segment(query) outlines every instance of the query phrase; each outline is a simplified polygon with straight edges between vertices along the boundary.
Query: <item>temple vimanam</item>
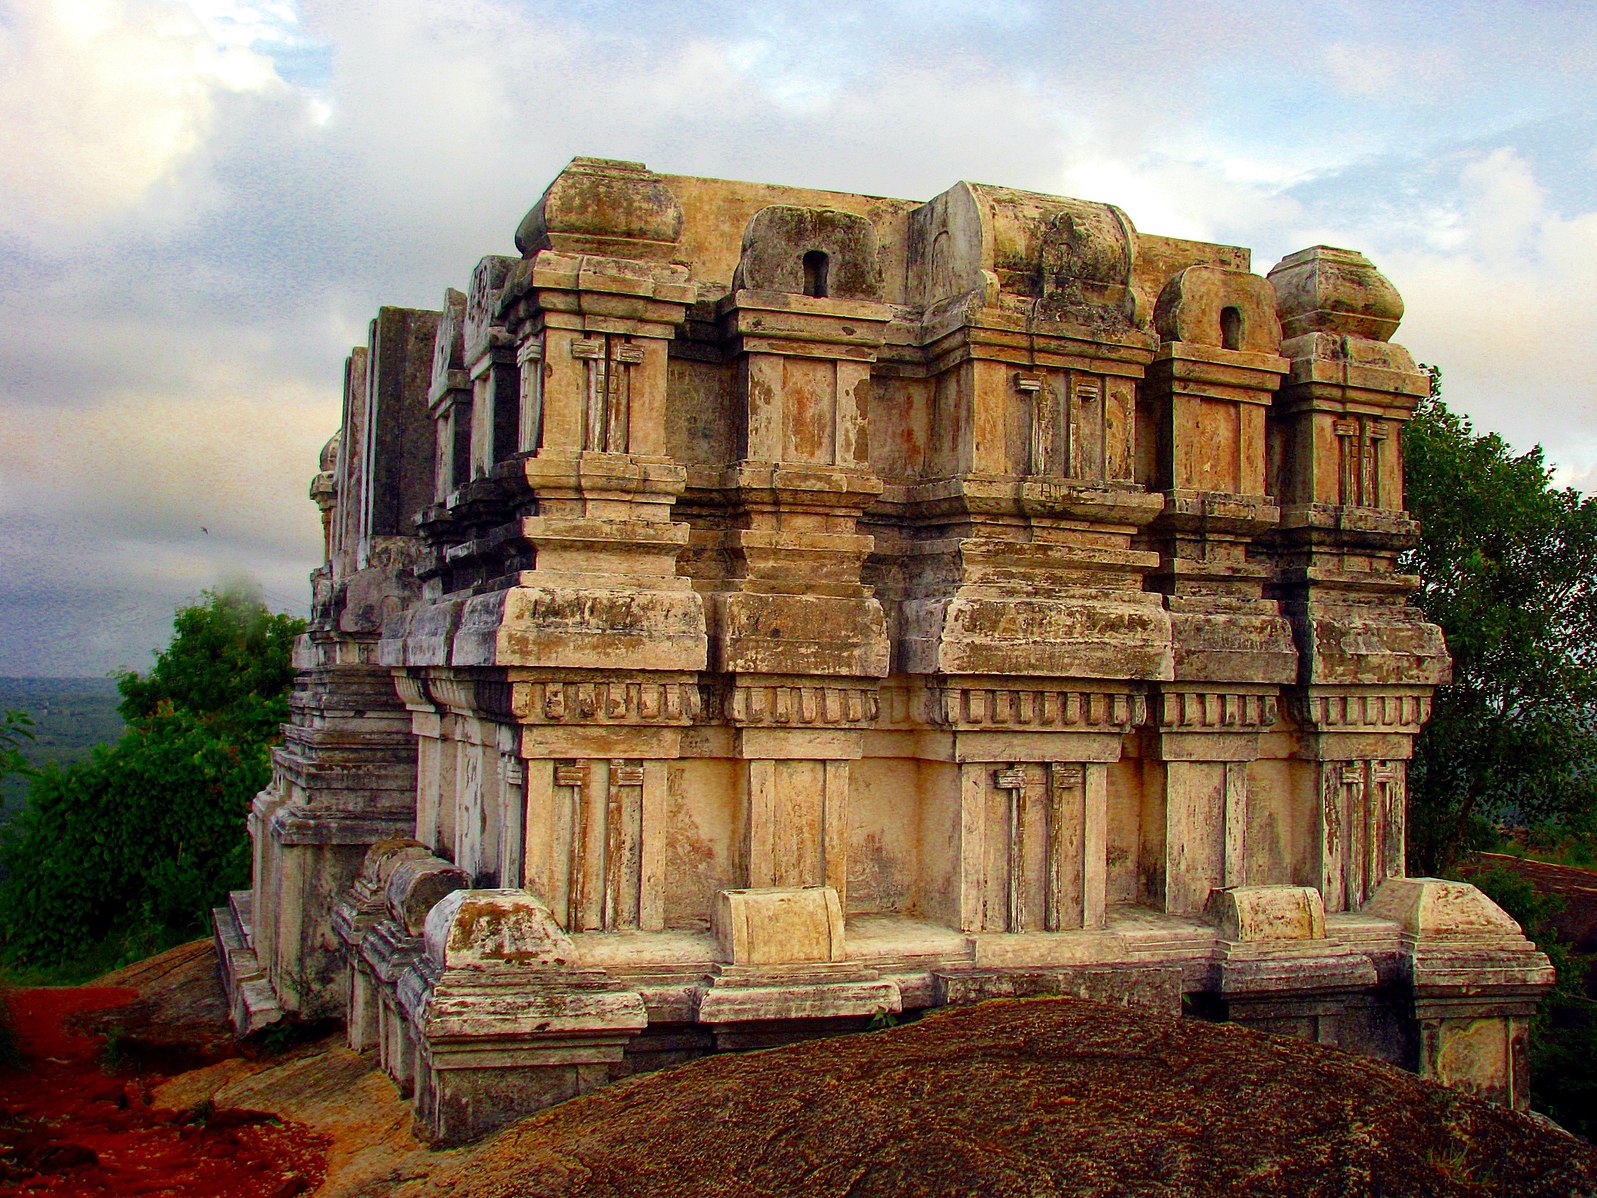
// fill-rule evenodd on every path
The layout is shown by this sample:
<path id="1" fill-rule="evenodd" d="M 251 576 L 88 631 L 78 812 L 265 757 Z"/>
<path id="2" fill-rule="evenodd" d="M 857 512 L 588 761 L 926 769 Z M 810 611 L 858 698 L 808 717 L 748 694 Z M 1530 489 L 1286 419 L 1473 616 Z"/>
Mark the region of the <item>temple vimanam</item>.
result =
<path id="1" fill-rule="evenodd" d="M 618 1077 L 720 1050 L 762 1046 L 987 997 L 1065 993 L 1221 1018 L 1331 1043 L 1523 1106 L 1525 1025 L 1553 972 L 1515 923 L 1468 884 L 1404 877 L 1405 762 L 1450 663 L 1440 633 L 1405 602 L 1416 582 L 1395 567 L 1417 528 L 1403 510 L 1400 430 L 1428 381 L 1392 337 L 1403 309 L 1395 288 L 1358 252 L 1312 246 L 1255 275 L 1246 249 L 1143 234 L 1114 206 L 966 182 L 922 202 L 657 174 L 636 163 L 578 157 L 555 179 L 515 233 L 520 256 L 487 256 L 437 310 L 382 308 L 346 365 L 343 420 L 311 488 L 327 531 L 286 739 L 251 816 L 255 881 L 215 915 L 234 1021 L 241 1034 L 287 1014 L 343 1017 L 352 1046 L 375 1049 L 432 1139 L 455 1142 Z"/>

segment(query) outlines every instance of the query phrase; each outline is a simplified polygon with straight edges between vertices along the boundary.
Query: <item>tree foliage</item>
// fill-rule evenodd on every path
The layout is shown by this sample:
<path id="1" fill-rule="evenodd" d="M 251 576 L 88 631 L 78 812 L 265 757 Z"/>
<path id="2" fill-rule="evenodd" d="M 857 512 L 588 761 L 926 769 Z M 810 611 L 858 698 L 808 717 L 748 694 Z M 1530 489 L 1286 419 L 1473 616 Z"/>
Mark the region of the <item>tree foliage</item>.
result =
<path id="1" fill-rule="evenodd" d="M 291 646 L 304 624 L 295 618 L 270 614 L 253 598 L 232 592 L 207 592 L 200 603 L 177 612 L 173 640 L 148 674 L 125 673 L 118 681 L 127 731 L 116 745 L 95 749 L 88 760 L 66 769 L 50 767 L 36 774 L 24 811 L 0 835 L 0 862 L 10 873 L 0 885 L 0 957 L 14 963 L 59 965 L 110 939 L 147 947 L 202 929 L 209 908 L 249 881 L 249 853 L 243 824 L 252 798 L 268 782 L 270 746 L 287 714 Z"/>
<path id="2" fill-rule="evenodd" d="M 1406 568 L 1421 578 L 1418 606 L 1444 630 L 1453 660 L 1453 683 L 1437 690 L 1431 720 L 1418 740 L 1410 770 L 1410 865 L 1413 872 L 1436 872 L 1469 850 L 1491 841 L 1493 822 L 1556 823 L 1589 830 L 1597 813 L 1597 501 L 1554 486 L 1539 447 L 1517 456 L 1497 434 L 1476 434 L 1468 418 L 1450 411 L 1440 399 L 1440 371 L 1431 367 L 1432 389 L 1403 433 L 1406 505 L 1423 527 L 1418 545 L 1407 555 Z"/>
<path id="3" fill-rule="evenodd" d="M 34 740 L 33 721 L 25 711 L 7 710 L 0 714 L 0 779 L 15 773 L 32 773 L 22 750 L 24 743 Z"/>

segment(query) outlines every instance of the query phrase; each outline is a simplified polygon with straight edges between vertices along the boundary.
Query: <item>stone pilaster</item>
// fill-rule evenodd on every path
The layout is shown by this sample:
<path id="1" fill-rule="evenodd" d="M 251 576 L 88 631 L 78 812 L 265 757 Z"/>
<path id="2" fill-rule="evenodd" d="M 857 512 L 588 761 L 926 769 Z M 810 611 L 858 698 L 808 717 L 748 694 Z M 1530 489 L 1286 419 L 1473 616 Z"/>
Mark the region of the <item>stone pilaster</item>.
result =
<path id="1" fill-rule="evenodd" d="M 1054 932 L 1102 927 L 1107 903 L 1107 765 L 1119 759 L 1124 733 L 1146 720 L 1146 700 L 1139 691 L 1039 679 L 1019 680 L 957 676 L 939 679 L 925 691 L 927 723 L 948 731 L 946 785 L 957 787 L 959 822 L 955 885 L 958 927 L 970 933 Z"/>
<path id="2" fill-rule="evenodd" d="M 1248 766 L 1259 756 L 1259 736 L 1276 724 L 1278 701 L 1274 687 L 1240 684 L 1213 689 L 1171 684 L 1159 688 L 1154 699 L 1157 731 L 1151 742 L 1157 758 L 1164 763 L 1164 801 L 1163 856 L 1149 897 L 1171 914 L 1192 915 L 1204 910 L 1214 890 L 1245 885 L 1250 820 Z"/>
<path id="3" fill-rule="evenodd" d="M 1320 885 L 1330 912 L 1358 906 L 1388 876 L 1401 872 L 1403 775 L 1433 687 L 1451 676 L 1441 632 L 1405 602 L 1418 581 L 1396 570 L 1396 556 L 1413 542 L 1417 527 L 1402 510 L 1400 428 L 1429 384 L 1405 349 L 1387 342 L 1403 311 L 1397 292 L 1361 254 L 1317 246 L 1287 257 L 1271 271 L 1290 370 L 1274 405 L 1270 449 L 1282 521 L 1268 539 L 1274 561 L 1273 591 L 1291 620 L 1300 656 L 1293 701 L 1303 727 L 1299 755 L 1317 764 L 1316 830 Z"/>

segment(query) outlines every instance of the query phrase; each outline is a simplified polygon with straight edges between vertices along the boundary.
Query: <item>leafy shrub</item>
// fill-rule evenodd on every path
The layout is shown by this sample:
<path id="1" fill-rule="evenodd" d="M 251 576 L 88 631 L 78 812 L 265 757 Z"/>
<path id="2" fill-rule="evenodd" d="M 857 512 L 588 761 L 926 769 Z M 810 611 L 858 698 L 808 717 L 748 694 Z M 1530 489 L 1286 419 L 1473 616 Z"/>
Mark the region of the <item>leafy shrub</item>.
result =
<path id="1" fill-rule="evenodd" d="M 55 965 L 105 950 L 108 941 L 136 957 L 203 929 L 208 910 L 249 880 L 249 853 L 244 823 L 252 797 L 269 781 L 271 745 L 288 714 L 287 693 L 292 679 L 291 646 L 303 622 L 267 612 L 258 601 L 239 594 L 207 592 L 202 603 L 177 612 L 174 639 L 147 676 L 130 673 L 118 679 L 128 728 L 122 739 L 71 768 L 46 768 L 35 777 L 26 809 L 0 833 L 0 863 L 9 873 L 0 886 L 0 959 L 19 965 Z"/>

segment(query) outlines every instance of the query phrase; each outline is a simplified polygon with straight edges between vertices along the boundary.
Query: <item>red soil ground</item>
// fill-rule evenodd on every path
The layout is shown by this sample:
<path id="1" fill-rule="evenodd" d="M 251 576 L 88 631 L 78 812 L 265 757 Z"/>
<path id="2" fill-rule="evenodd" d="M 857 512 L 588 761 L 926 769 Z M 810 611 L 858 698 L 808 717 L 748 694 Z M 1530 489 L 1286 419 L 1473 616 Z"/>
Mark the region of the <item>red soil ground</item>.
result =
<path id="1" fill-rule="evenodd" d="M 146 1059 L 133 1069 L 106 1072 L 107 1039 L 81 1031 L 76 1024 L 90 1013 L 125 1006 L 140 997 L 132 988 L 17 989 L 7 997 L 22 1056 L 21 1067 L 0 1070 L 0 1192 L 28 1195 L 202 1195 L 220 1198 L 288 1198 L 314 1190 L 325 1173 L 327 1136 L 258 1110 L 200 1108 L 183 1113 L 154 1107 L 149 1093 L 168 1073 Z"/>

